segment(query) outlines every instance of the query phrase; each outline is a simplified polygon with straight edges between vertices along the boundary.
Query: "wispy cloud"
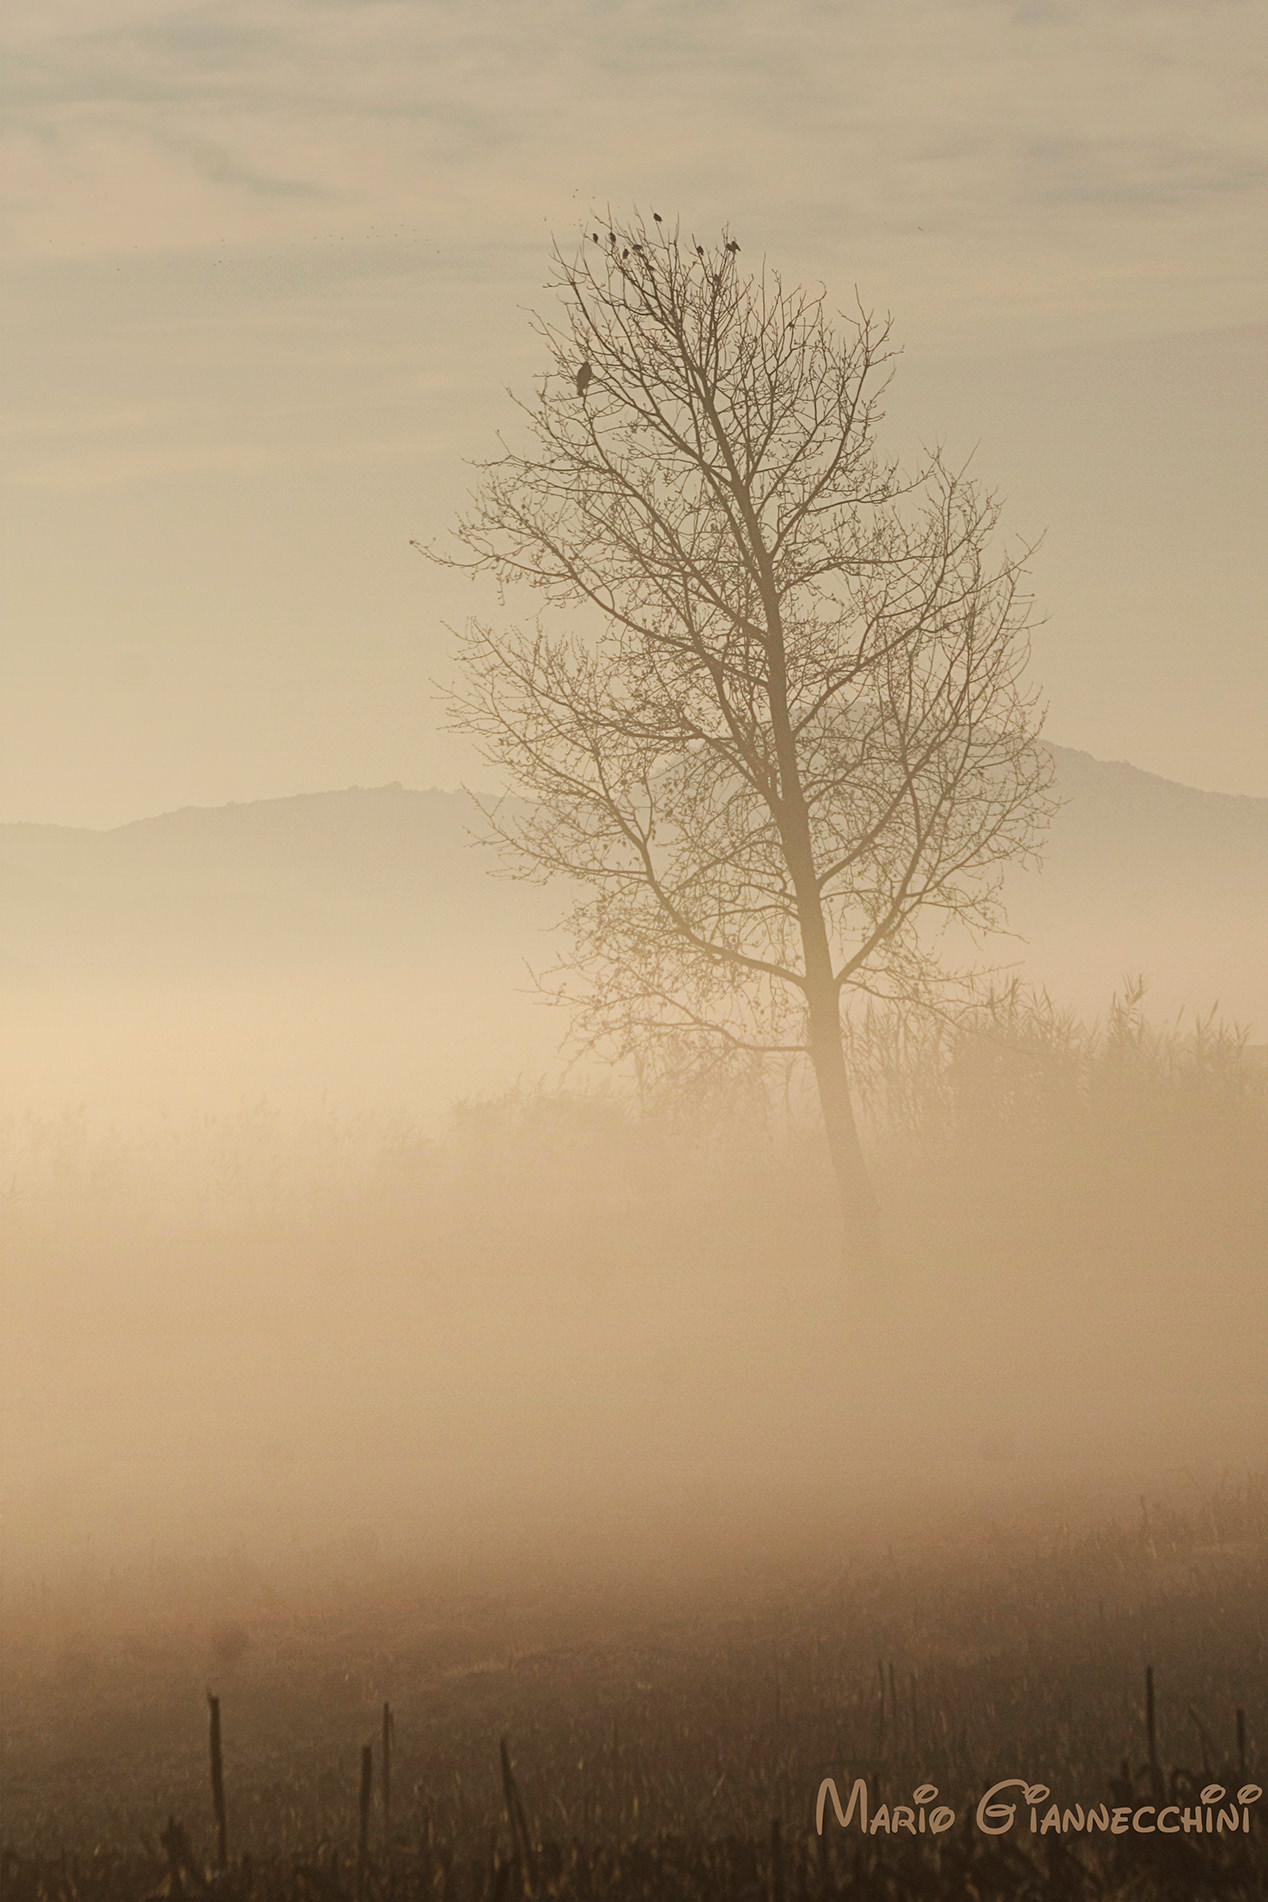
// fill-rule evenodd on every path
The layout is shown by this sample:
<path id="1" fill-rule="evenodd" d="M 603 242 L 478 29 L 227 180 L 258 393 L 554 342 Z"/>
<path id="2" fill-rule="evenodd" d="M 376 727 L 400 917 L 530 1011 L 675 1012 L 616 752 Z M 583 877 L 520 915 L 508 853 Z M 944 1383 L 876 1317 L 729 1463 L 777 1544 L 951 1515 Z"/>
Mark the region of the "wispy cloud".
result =
<path id="1" fill-rule="evenodd" d="M 1255 6 L 1246 0 L 1209 4 L 1004 4 L 1002 0 L 865 0 L 848 8 L 805 0 L 775 10 L 754 0 L 720 0 L 687 8 L 661 0 L 550 0 L 519 11 L 485 0 L 398 4 L 393 0 L 212 0 L 200 6 L 94 6 L 83 0 L 34 16 L 19 6 L 8 85 L 13 136 L 46 134 L 43 150 L 59 152 L 39 179 L 41 247 L 81 242 L 63 199 L 83 189 L 77 149 L 110 168 L 102 137 L 153 139 L 174 171 L 215 150 L 224 157 L 207 171 L 225 190 L 344 196 L 350 213 L 437 198 L 461 220 L 478 214 L 491 235 L 520 221 L 531 204 L 557 206 L 562 191 L 639 174 L 649 190 L 682 202 L 728 178 L 736 200 L 770 216 L 804 200 L 869 226 L 920 207 L 999 222 L 1055 202 L 1174 206 L 1212 194 L 1262 189 L 1268 142 L 1254 76 L 1264 66 Z M 194 236 L 156 157 L 152 243 Z M 269 155 L 280 140 L 291 162 L 279 167 Z M 315 235 L 297 210 L 296 242 Z M 17 217 L 18 232 L 34 243 L 29 217 Z M 104 217 L 99 242 L 110 244 L 113 221 Z"/>
<path id="2" fill-rule="evenodd" d="M 99 321 L 75 343 L 58 316 L 57 335 L 89 361 L 106 310 L 120 362 L 153 319 L 172 377 L 225 344 L 241 373 L 220 401 L 253 414 L 280 335 L 292 361 L 403 363 L 425 325 L 425 350 L 454 387 L 486 385 L 491 354 L 515 367 L 520 305 L 535 301 L 549 232 L 573 229 L 595 199 L 656 206 L 705 234 L 729 219 L 750 254 L 896 309 L 902 332 L 949 351 L 987 348 L 992 341 L 1191 328 L 1247 319 L 1263 307 L 1264 253 L 1249 237 L 1268 216 L 1268 129 L 1260 102 L 1264 59 L 1253 0 L 897 0 L 793 0 L 777 9 L 757 0 L 548 0 L 521 9 L 488 0 L 12 0 L 0 33 L 9 40 L 5 223 L 33 351 L 66 287 L 53 266 L 77 267 L 77 298 Z"/>

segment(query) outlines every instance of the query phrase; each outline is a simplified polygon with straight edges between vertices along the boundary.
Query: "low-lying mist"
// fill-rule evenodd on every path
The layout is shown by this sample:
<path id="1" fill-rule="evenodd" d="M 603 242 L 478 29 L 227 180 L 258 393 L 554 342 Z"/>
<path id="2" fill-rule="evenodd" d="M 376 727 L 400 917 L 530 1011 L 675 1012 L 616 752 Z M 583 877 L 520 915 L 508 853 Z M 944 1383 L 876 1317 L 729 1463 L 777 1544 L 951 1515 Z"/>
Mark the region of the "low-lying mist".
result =
<path id="1" fill-rule="evenodd" d="M 269 1110 L 168 1117 L 132 1131 L 97 1128 L 86 1113 L 11 1116 L 0 1130 L 7 1492 L 5 1584 L 12 1605 L 75 1600 L 75 1617 L 137 1592 L 202 1592 L 227 1616 L 263 1602 L 357 1593 L 388 1574 L 505 1577 L 533 1568 L 680 1580 L 701 1566 L 775 1564 L 785 1552 L 975 1511 L 1092 1498 L 1259 1464 L 1266 1438 L 1268 1095 L 1255 1053 L 1209 1023 L 1188 1033 L 1154 1031 L 1130 996 L 1092 1027 L 1017 996 L 971 1030 L 917 1036 L 862 1032 L 855 1052 L 885 1217 L 887 1263 L 863 1282 L 846 1270 L 815 1117 L 798 1086 L 760 1090 L 737 1079 L 641 1109 L 613 1094 L 519 1091 L 461 1104 L 425 1125 L 387 1116 Z"/>

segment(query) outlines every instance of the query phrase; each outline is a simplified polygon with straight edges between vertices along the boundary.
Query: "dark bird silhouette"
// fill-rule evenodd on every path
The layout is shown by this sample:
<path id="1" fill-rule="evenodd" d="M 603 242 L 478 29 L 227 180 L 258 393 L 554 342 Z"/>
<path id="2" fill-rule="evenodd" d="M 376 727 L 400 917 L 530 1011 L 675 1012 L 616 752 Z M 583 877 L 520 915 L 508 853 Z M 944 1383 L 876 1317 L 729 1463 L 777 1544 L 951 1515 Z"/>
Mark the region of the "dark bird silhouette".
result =
<path id="1" fill-rule="evenodd" d="M 701 245 L 697 245 L 696 250 L 698 256 L 703 257 L 704 255 L 704 250 Z"/>
<path id="2" fill-rule="evenodd" d="M 735 240 L 730 240 L 727 244 L 726 248 L 729 253 L 734 254 L 739 252 L 740 247 Z"/>
<path id="3" fill-rule="evenodd" d="M 661 215 L 657 213 L 653 212 L 654 221 L 658 224 L 663 222 Z"/>
<path id="4" fill-rule="evenodd" d="M 599 243 L 599 235 L 596 233 L 591 233 L 592 242 Z"/>
<path id="5" fill-rule="evenodd" d="M 593 375 L 591 363 L 587 360 L 582 362 L 577 371 L 575 380 L 578 395 L 584 397 Z"/>

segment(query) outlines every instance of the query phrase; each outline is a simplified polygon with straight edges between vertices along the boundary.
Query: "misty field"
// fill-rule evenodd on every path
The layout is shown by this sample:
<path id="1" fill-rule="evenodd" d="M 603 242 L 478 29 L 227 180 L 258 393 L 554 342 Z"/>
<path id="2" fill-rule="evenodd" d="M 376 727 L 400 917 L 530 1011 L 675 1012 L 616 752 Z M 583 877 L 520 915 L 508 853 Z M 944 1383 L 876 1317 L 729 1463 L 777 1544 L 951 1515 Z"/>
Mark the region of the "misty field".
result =
<path id="1" fill-rule="evenodd" d="M 7 1887 L 13 1897 L 108 1898 L 195 1889 L 216 1861 L 203 1684 L 214 1686 L 223 1714 L 227 1869 L 212 1885 L 228 1895 L 889 1896 L 1259 1896 L 1268 1868 L 1257 1814 L 1250 1835 L 1032 1834 L 1025 1821 L 998 1839 L 974 1827 L 975 1806 L 996 1780 L 1021 1777 L 1046 1786 L 1061 1806 L 1144 1806 L 1197 1814 L 1203 1789 L 1254 1790 L 1265 1726 L 1264 1575 L 1268 1503 L 1262 1483 L 1228 1481 L 1178 1509 L 1143 1500 L 1126 1518 L 1079 1529 L 1036 1511 L 936 1517 L 891 1538 L 882 1521 L 821 1527 L 822 1547 L 623 1588 L 540 1552 L 522 1565 L 487 1563 L 468 1576 L 391 1576 L 353 1545 L 330 1554 L 326 1598 L 286 1604 L 242 1571 L 101 1596 L 96 1625 L 72 1633 L 49 1600 L 10 1620 L 6 1739 Z M 897 1834 L 812 1826 L 823 1777 L 867 1780 L 874 1813 L 932 1785 L 957 1820 L 936 1842 Z M 191 1862 L 172 1884 L 172 1817 L 180 1821 Z M 232 1588 L 246 1624 L 215 1618 L 211 1604 Z M 390 1807 L 383 1781 L 384 1705 L 390 1708 Z M 1151 1744 L 1145 1682 L 1151 1665 L 1157 1691 Z"/>
<path id="2" fill-rule="evenodd" d="M 861 1285 L 843 1274 L 829 1181 L 797 1095 L 727 1085 L 638 1114 L 612 1099 L 525 1094 L 467 1106 L 427 1130 L 326 1116 L 298 1125 L 258 1108 L 127 1134 L 77 1118 L 12 1120 L 3 1130 L 4 1398 L 6 1421 L 4 1832 L 10 1893 L 70 1901 L 196 1888 L 216 1856 L 207 1768 L 207 1689 L 222 1702 L 229 1893 L 251 1895 L 1177 1895 L 1262 1893 L 1261 1818 L 1241 1835 L 982 1834 L 973 1807 L 998 1777 L 1029 1777 L 1062 1805 L 1138 1805 L 1248 1786 L 1263 1769 L 1265 1495 L 1262 1486 L 1268 1201 L 1264 1072 L 1254 1051 L 1212 1024 L 1161 1034 L 1130 995 L 1093 1030 L 1031 999 L 948 1041 L 859 1032 L 876 1170 L 888 1213 L 885 1270 Z M 957 1820 L 938 1840 L 812 1826 L 822 1777 L 868 1779 L 873 1808 L 934 1784 Z M 393 1714 L 391 1830 L 382 1805 L 382 1706 Z M 358 1866 L 362 1750 L 373 1747 L 365 1853 Z M 1152 1756 L 1145 1711 L 1146 1667 L 1158 1687 Z"/>

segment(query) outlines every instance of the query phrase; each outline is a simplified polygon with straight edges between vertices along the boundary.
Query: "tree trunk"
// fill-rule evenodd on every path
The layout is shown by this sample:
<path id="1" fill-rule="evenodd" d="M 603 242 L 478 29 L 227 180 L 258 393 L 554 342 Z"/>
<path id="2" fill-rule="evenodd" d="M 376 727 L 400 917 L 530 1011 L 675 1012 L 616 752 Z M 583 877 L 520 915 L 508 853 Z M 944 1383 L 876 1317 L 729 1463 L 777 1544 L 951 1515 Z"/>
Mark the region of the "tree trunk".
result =
<path id="1" fill-rule="evenodd" d="M 879 1206 L 866 1168 L 850 1094 L 840 1027 L 839 1002 L 836 985 L 812 986 L 808 994 L 809 1040 L 829 1154 L 836 1179 L 845 1230 L 847 1256 L 860 1266 L 875 1266 L 880 1256 Z"/>
<path id="2" fill-rule="evenodd" d="M 766 619 L 765 644 L 770 672 L 767 692 L 779 790 L 770 808 L 778 826 L 797 903 L 803 949 L 810 1046 L 830 1156 L 836 1177 L 845 1230 L 845 1252 L 848 1261 L 864 1267 L 876 1266 L 880 1258 L 879 1207 L 866 1169 L 850 1097 L 841 1035 L 839 988 L 833 977 L 832 957 L 815 863 L 809 812 L 802 781 L 796 736 L 789 710 L 787 664 L 780 595 L 772 560 L 750 490 L 726 448 L 725 432 L 714 410 L 714 424 L 728 461 L 737 499 L 744 519 Z"/>

